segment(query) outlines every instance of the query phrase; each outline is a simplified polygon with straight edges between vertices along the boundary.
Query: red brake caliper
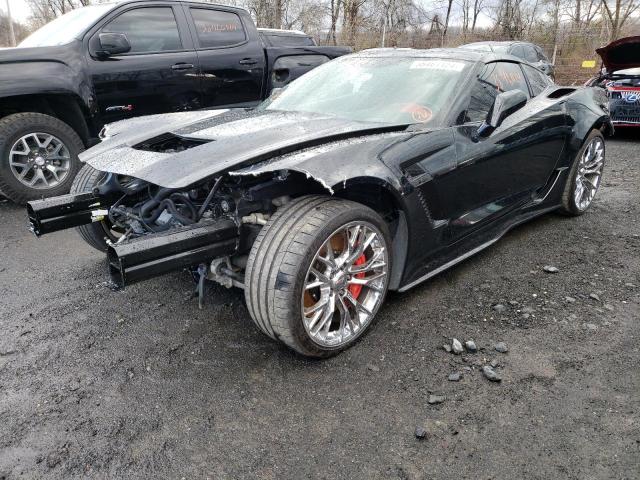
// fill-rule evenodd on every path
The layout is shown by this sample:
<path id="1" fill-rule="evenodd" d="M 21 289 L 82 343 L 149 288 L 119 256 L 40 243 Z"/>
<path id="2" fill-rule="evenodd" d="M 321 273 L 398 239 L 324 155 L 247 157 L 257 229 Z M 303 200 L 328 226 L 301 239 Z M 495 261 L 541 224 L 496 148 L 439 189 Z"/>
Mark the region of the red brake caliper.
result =
<path id="1" fill-rule="evenodd" d="M 348 290 L 355 300 L 358 298 L 361 292 L 363 285 L 356 284 L 352 284 L 348 286 Z M 354 263 L 354 265 L 361 265 L 365 263 L 366 259 L 363 253 Z M 364 278 L 366 273 L 362 272 L 354 275 L 355 278 Z"/>

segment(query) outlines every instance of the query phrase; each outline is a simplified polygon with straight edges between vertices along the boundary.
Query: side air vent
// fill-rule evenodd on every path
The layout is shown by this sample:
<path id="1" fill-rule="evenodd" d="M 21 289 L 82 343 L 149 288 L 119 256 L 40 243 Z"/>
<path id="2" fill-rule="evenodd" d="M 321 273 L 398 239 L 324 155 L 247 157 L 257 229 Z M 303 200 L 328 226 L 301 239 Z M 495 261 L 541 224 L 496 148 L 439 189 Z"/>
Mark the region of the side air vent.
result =
<path id="1" fill-rule="evenodd" d="M 165 153 L 173 153 L 182 151 L 202 145 L 210 142 L 214 140 L 195 139 L 179 136 L 172 133 L 165 133 L 162 134 L 135 145 L 133 148 L 141 150 Z"/>
<path id="2" fill-rule="evenodd" d="M 547 95 L 548 98 L 557 99 L 569 95 L 577 90 L 576 88 L 566 87 L 562 87 L 564 88 L 559 88 L 553 91 Z"/>

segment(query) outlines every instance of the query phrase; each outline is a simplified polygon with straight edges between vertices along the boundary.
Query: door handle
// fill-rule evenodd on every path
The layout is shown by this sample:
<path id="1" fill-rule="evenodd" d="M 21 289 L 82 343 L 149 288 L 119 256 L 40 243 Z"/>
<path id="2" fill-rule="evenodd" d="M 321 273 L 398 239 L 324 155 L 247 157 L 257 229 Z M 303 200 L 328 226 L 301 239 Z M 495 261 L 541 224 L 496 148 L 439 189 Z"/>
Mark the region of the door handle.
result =
<path id="1" fill-rule="evenodd" d="M 193 64 L 185 63 L 178 63 L 171 66 L 172 71 L 173 70 L 187 70 L 195 68 Z"/>
<path id="2" fill-rule="evenodd" d="M 241 60 L 240 59 L 239 64 L 244 65 L 255 65 L 257 62 L 257 60 L 250 58 L 245 58 Z"/>

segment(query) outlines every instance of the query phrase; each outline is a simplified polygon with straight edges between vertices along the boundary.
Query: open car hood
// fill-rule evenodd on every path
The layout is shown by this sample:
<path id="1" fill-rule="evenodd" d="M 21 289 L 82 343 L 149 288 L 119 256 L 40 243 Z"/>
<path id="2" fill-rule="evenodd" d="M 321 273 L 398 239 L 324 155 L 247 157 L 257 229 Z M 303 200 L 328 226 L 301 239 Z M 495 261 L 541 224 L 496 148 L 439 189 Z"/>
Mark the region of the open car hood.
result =
<path id="1" fill-rule="evenodd" d="M 595 50 L 601 58 L 604 66 L 609 74 L 619 70 L 640 67 L 640 36 L 631 36 L 614 41 L 604 47 Z"/>
<path id="2" fill-rule="evenodd" d="M 81 154 L 80 159 L 98 170 L 135 177 L 163 187 L 174 188 L 183 188 L 219 173 L 232 173 L 295 152 L 315 147 L 349 141 L 353 142 L 360 137 L 371 139 L 381 134 L 404 131 L 408 125 L 387 126 L 377 123 L 359 122 L 328 116 L 301 112 L 263 111 L 236 109 L 224 110 L 177 113 L 145 117 L 119 122 L 106 129 L 107 138 L 101 143 Z M 328 166 L 317 165 L 320 171 L 336 169 Z"/>

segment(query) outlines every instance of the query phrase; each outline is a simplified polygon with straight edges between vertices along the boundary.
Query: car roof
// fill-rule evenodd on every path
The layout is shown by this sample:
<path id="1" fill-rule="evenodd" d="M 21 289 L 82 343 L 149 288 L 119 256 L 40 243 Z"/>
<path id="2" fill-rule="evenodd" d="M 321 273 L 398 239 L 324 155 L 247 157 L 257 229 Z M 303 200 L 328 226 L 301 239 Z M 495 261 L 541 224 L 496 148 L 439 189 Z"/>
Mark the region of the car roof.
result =
<path id="1" fill-rule="evenodd" d="M 403 57 L 410 58 L 414 57 L 421 58 L 443 58 L 464 60 L 474 62 L 481 62 L 486 63 L 499 60 L 521 63 L 525 63 L 520 58 L 507 54 L 501 54 L 487 51 L 469 50 L 457 48 L 444 48 L 424 49 L 402 48 L 374 48 L 355 53 L 349 56 L 372 57 Z"/>
<path id="2" fill-rule="evenodd" d="M 468 43 L 461 46 L 463 47 L 467 46 L 482 45 L 490 45 L 488 46 L 497 45 L 503 45 L 507 46 L 519 44 L 525 44 L 532 45 L 536 45 L 530 42 L 520 41 L 516 41 L 512 40 L 510 41 L 483 41 Z"/>
<path id="3" fill-rule="evenodd" d="M 247 9 L 237 6 L 227 5 L 220 3 L 212 3 L 205 0 L 166 0 L 172 3 L 176 3 L 176 2 L 188 4 L 195 4 L 204 6 L 219 7 L 230 10 L 235 10 L 244 12 L 249 13 Z M 135 3 L 140 3 L 142 0 L 111 0 L 106 2 L 102 2 L 100 3 L 108 5 L 119 6 L 124 4 Z"/>

